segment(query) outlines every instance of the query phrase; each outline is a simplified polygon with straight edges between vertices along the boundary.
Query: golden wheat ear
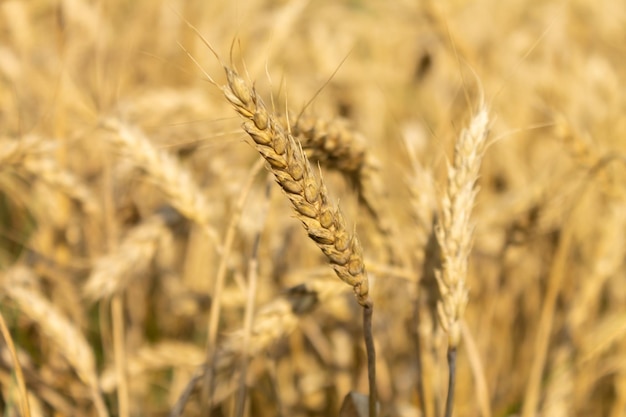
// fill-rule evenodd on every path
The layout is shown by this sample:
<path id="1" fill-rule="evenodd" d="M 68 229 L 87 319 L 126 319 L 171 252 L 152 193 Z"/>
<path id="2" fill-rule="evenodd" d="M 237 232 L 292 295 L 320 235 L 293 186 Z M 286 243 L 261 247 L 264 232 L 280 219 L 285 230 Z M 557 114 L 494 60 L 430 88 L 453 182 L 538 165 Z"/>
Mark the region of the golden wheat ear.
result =
<path id="1" fill-rule="evenodd" d="M 370 389 L 369 402 L 369 416 L 374 417 L 376 412 L 375 354 L 372 330 L 373 303 L 369 295 L 369 283 L 364 264 L 361 244 L 355 234 L 348 232 L 345 221 L 339 209 L 331 204 L 326 187 L 321 179 L 316 178 L 300 143 L 282 127 L 276 116 L 269 112 L 259 96 L 233 69 L 226 67 L 227 84 L 221 88 L 226 98 L 244 120 L 243 128 L 253 140 L 254 146 L 265 160 L 270 170 L 290 201 L 297 217 L 302 223 L 309 236 L 323 252 L 338 277 L 352 287 L 358 302 L 363 308 L 364 335 L 368 360 L 368 377 Z"/>
<path id="2" fill-rule="evenodd" d="M 267 162 L 268 169 L 273 173 L 277 181 L 289 199 L 296 213 L 296 217 L 301 221 L 309 236 L 318 246 L 326 256 L 339 278 L 353 287 L 358 302 L 365 307 L 368 301 L 369 286 L 364 264 L 361 245 L 355 235 L 348 232 L 345 221 L 338 208 L 331 204 L 326 187 L 322 181 L 315 177 L 311 166 L 299 143 L 283 128 L 274 115 L 269 112 L 261 99 L 234 70 L 226 67 L 227 85 L 222 87 L 225 97 L 244 120 L 243 128 L 252 139 L 256 149 Z"/>

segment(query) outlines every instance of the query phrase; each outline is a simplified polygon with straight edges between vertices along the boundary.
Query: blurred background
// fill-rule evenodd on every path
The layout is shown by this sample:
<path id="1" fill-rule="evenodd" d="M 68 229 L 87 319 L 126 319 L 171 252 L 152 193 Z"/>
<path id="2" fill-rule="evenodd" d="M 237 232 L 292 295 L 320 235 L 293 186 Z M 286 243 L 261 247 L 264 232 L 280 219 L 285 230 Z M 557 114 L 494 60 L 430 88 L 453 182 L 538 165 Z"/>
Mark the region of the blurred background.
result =
<path id="1" fill-rule="evenodd" d="M 340 282 L 294 216 L 279 188 L 256 163 L 260 158 L 247 139 L 236 114 L 207 75 L 221 85 L 226 81 L 221 63 L 237 69 L 288 127 L 307 119 L 318 136 L 307 151 L 363 245 L 376 309 L 374 318 L 381 416 L 442 416 L 447 384 L 446 340 L 433 309 L 438 297 L 434 274 L 440 260 L 432 235 L 454 143 L 483 100 L 490 108 L 490 141 L 480 174 L 468 284 L 470 292 L 458 362 L 455 416 L 626 416 L 626 277 L 624 269 L 626 112 L 626 4 L 619 0 L 336 1 L 2 0 L 0 10 L 0 312 L 8 328 L 0 342 L 0 407 L 6 416 L 23 415 L 21 379 L 25 382 L 32 416 L 166 416 L 188 388 L 184 415 L 199 415 L 205 408 L 199 374 L 208 352 L 213 356 L 213 415 L 236 416 L 243 397 L 249 416 L 334 416 L 349 391 L 368 392 L 360 311 L 348 286 Z M 245 331 L 246 294 L 258 270 L 253 324 Z M 220 311 L 217 327 L 208 324 L 214 311 Z M 215 295 L 217 277 L 224 280 L 223 291 Z M 20 360 L 21 378 L 12 353 Z"/>

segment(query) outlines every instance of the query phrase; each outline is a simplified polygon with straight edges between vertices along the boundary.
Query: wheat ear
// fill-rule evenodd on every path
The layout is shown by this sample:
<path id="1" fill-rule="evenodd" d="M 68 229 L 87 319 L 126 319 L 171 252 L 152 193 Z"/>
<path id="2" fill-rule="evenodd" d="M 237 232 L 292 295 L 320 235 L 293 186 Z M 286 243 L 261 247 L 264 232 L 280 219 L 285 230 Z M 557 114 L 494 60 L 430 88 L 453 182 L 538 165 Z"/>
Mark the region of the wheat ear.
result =
<path id="1" fill-rule="evenodd" d="M 86 213 L 96 215 L 99 211 L 97 200 L 91 191 L 75 174 L 61 166 L 53 156 L 54 148 L 53 142 L 35 135 L 29 135 L 19 138 L 0 138 L 0 165 L 13 167 L 17 172 L 25 174 L 64 194 L 74 201 L 78 202 Z"/>
<path id="2" fill-rule="evenodd" d="M 481 103 L 478 111 L 471 121 L 469 127 L 463 130 L 455 145 L 453 163 L 448 165 L 447 176 L 447 188 L 442 200 L 442 208 L 435 231 L 441 251 L 442 269 L 436 273 L 436 277 L 441 297 L 437 307 L 439 321 L 448 335 L 448 358 L 450 374 L 445 416 L 452 416 L 456 359 L 456 352 L 461 336 L 461 322 L 468 299 L 468 292 L 466 282 L 469 256 L 472 242 L 473 226 L 470 220 L 470 214 L 474 204 L 477 191 L 475 185 L 486 145 L 489 118 L 486 106 Z"/>
<path id="3" fill-rule="evenodd" d="M 369 305 L 369 287 L 364 265 L 361 246 L 355 235 L 348 232 L 343 217 L 338 209 L 331 204 L 324 183 L 316 178 L 310 165 L 302 149 L 293 137 L 286 132 L 274 116 L 269 112 L 261 99 L 234 70 L 225 67 L 228 83 L 222 89 L 227 99 L 244 119 L 243 129 L 247 132 L 254 142 L 254 146 L 267 162 L 270 170 L 291 202 L 297 217 L 303 224 L 309 236 L 325 254 L 338 277 L 352 287 L 359 303 L 365 307 Z"/>
<path id="4" fill-rule="evenodd" d="M 339 278 L 352 287 L 358 302 L 363 308 L 363 318 L 364 338 L 367 354 L 369 391 L 369 417 L 376 417 L 375 349 L 372 332 L 373 303 L 369 296 L 369 284 L 365 269 L 361 246 L 355 234 L 348 233 L 341 211 L 330 203 L 326 187 L 322 181 L 316 178 L 304 152 L 293 136 L 283 129 L 277 119 L 267 109 L 262 100 L 250 86 L 232 69 L 226 67 L 227 85 L 221 87 L 227 100 L 244 119 L 243 128 L 253 140 L 255 148 L 268 163 L 268 167 L 291 202 L 297 217 L 302 223 L 309 236 L 323 252 Z"/>
<path id="5" fill-rule="evenodd" d="M 167 226 L 164 217 L 157 214 L 131 229 L 120 245 L 119 249 L 101 257 L 94 262 L 94 266 L 84 286 L 83 291 L 86 297 L 91 301 L 97 301 L 111 296 L 122 291 L 131 283 L 133 279 L 145 273 L 148 269 L 157 252 L 160 238 L 168 233 Z"/>
<path id="6" fill-rule="evenodd" d="M 443 197 L 442 208 L 436 229 L 436 236 L 442 252 L 442 270 L 437 273 L 437 277 L 441 298 L 438 308 L 438 316 L 443 328 L 447 332 L 450 346 L 457 347 L 461 336 L 460 321 L 467 303 L 468 295 L 466 279 L 473 232 L 473 226 L 470 220 L 470 214 L 474 204 L 477 191 L 475 187 L 486 143 L 488 116 L 488 110 L 483 104 L 467 128 L 463 130 L 455 146 L 453 163 L 448 166 L 447 179 L 447 189 Z"/>
<path id="7" fill-rule="evenodd" d="M 102 126 L 114 134 L 106 135 L 110 143 L 131 160 L 134 165 L 146 172 L 156 185 L 167 197 L 170 203 L 184 216 L 197 224 L 201 229 L 214 243 L 218 251 L 221 251 L 218 234 L 210 223 L 210 216 L 211 212 L 209 202 L 189 171 L 178 162 L 171 154 L 157 149 L 148 137 L 139 128 L 123 123 L 115 118 L 110 118 L 103 121 Z"/>

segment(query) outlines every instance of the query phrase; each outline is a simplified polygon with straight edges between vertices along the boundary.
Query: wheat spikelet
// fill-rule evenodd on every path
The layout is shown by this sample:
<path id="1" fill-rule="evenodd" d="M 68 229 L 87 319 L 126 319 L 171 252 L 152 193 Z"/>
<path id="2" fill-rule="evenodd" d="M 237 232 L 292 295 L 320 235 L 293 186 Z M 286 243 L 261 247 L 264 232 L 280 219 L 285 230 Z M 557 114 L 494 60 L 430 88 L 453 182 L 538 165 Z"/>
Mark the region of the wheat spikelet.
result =
<path id="1" fill-rule="evenodd" d="M 301 148 L 293 137 L 285 131 L 278 121 L 267 109 L 265 105 L 254 89 L 249 87 L 243 79 L 232 69 L 225 68 L 228 82 L 222 89 L 227 99 L 235 109 L 245 120 L 243 127 L 252 139 L 257 150 L 268 163 L 268 167 L 291 202 L 298 218 L 302 222 L 310 237 L 324 253 L 340 279 L 352 286 L 358 301 L 363 306 L 367 305 L 369 288 L 364 266 L 361 246 L 356 236 L 348 232 L 343 218 L 339 210 L 330 203 L 324 183 L 316 178 L 308 161 Z"/>
<path id="2" fill-rule="evenodd" d="M 461 332 L 460 323 L 468 298 L 466 280 L 469 256 L 473 232 L 473 227 L 470 221 L 470 214 L 473 207 L 477 191 L 475 187 L 485 147 L 489 119 L 487 108 L 483 103 L 471 121 L 469 127 L 463 130 L 455 145 L 453 163 L 448 165 L 447 178 L 447 188 L 443 197 L 441 214 L 436 228 L 436 236 L 441 249 L 442 261 L 442 269 L 436 275 L 441 298 L 437 306 L 439 322 L 448 334 L 449 346 L 454 349 L 459 343 Z"/>
<path id="3" fill-rule="evenodd" d="M 210 206 L 202 191 L 195 182 L 190 173 L 173 158 L 170 154 L 156 149 L 149 139 L 139 128 L 127 125 L 115 119 L 108 119 L 103 122 L 103 126 L 115 134 L 106 136 L 113 146 L 131 160 L 138 167 L 145 171 L 164 194 L 168 197 L 170 202 L 180 213 L 200 226 L 205 233 L 212 239 L 218 249 L 220 248 L 218 234 L 211 225 L 209 216 L 211 212 Z"/>
<path id="4" fill-rule="evenodd" d="M 61 351 L 68 363 L 72 366 L 83 383 L 91 389 L 94 402 L 100 417 L 108 415 L 99 391 L 95 360 L 93 353 L 83 334 L 48 300 L 30 285 L 36 280 L 31 270 L 20 266 L 15 266 L 5 273 L 2 286 L 7 295 L 15 302 L 23 313 L 40 326 L 42 330 Z"/>
<path id="5" fill-rule="evenodd" d="M 117 250 L 96 260 L 92 271 L 83 289 L 85 296 L 93 301 L 108 297 L 126 288 L 134 278 L 144 273 L 148 268 L 156 253 L 160 238 L 163 234 L 168 232 L 163 216 L 155 215 L 131 230 L 120 244 Z"/>

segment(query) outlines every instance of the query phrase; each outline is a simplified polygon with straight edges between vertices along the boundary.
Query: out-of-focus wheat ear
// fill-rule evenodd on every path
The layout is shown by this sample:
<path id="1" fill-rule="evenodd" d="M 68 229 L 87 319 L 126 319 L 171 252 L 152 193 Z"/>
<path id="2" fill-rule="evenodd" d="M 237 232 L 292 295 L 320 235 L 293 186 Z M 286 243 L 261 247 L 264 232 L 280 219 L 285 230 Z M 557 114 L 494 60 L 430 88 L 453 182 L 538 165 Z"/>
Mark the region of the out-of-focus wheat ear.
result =
<path id="1" fill-rule="evenodd" d="M 487 107 L 481 102 L 468 127 L 462 131 L 455 144 L 454 157 L 447 170 L 447 187 L 442 197 L 441 210 L 435 230 L 438 243 L 441 251 L 442 269 L 436 273 L 436 277 L 440 294 L 440 299 L 437 306 L 439 321 L 448 336 L 449 381 L 445 417 L 452 416 L 456 370 L 456 351 L 461 338 L 461 322 L 468 300 L 467 273 L 473 233 L 473 226 L 470 219 L 477 192 L 476 185 L 482 160 L 486 147 L 489 118 Z"/>
<path id="2" fill-rule="evenodd" d="M 103 121 L 102 126 L 113 133 L 106 136 L 117 152 L 121 153 L 147 174 L 153 182 L 167 197 L 171 205 L 175 207 L 180 213 L 195 223 L 211 238 L 217 249 L 221 251 L 218 234 L 210 223 L 211 208 L 203 192 L 194 180 L 190 172 L 181 165 L 173 156 L 166 152 L 157 149 L 150 140 L 139 128 L 128 125 L 116 119 L 110 118 Z"/>
<path id="3" fill-rule="evenodd" d="M 169 232 L 163 217 L 159 215 L 154 215 L 129 231 L 117 249 L 113 253 L 107 254 L 96 260 L 93 268 L 82 291 L 89 300 L 94 301 L 109 297 L 115 293 L 123 291 L 135 278 L 144 274 L 153 260 L 159 246 L 160 239 Z"/>
<path id="4" fill-rule="evenodd" d="M 37 280 L 32 271 L 25 267 L 16 266 L 5 272 L 2 282 L 2 286 L 8 297 L 14 301 L 22 313 L 27 316 L 40 327 L 42 331 L 57 347 L 85 385 L 89 387 L 96 410 L 99 417 L 108 417 L 108 413 L 99 389 L 98 380 L 93 352 L 82 333 L 74 326 L 67 319 L 56 307 L 31 285 Z"/>
<path id="5" fill-rule="evenodd" d="M 325 167 L 336 170 L 342 173 L 357 185 L 361 182 L 360 175 L 367 158 L 366 145 L 363 137 L 349 128 L 346 122 L 340 119 L 332 120 L 327 120 L 317 117 L 303 115 L 288 122 L 284 118 L 280 119 L 284 129 L 290 132 L 301 143 L 309 158 L 313 162 L 319 162 Z"/>
<path id="6" fill-rule="evenodd" d="M 29 405 L 31 409 L 31 416 L 36 417 L 47 414 L 42 413 L 38 414 L 36 402 L 42 401 L 63 415 L 79 415 L 78 411 L 71 405 L 71 401 L 59 393 L 50 381 L 55 376 L 51 373 L 42 378 L 42 373 L 38 373 L 29 354 L 24 349 L 20 349 L 18 345 L 16 349 L 19 362 L 25 379 L 25 383 L 28 387 Z M 13 366 L 13 360 L 10 353 L 6 350 L 0 351 L 0 387 L 8 387 L 15 383 L 16 377 L 12 370 Z M 41 370 L 45 370 L 46 366 L 42 366 Z"/>
<path id="7" fill-rule="evenodd" d="M 90 215 L 96 214 L 99 210 L 97 200 L 89 188 L 71 172 L 59 165 L 54 156 L 54 147 L 51 141 L 47 141 L 34 135 L 28 135 L 24 137 L 11 139 L 7 138 L 0 139 L 0 163 L 4 166 L 11 166 L 19 173 L 33 178 L 58 191 L 79 204 Z"/>
<path id="8" fill-rule="evenodd" d="M 626 225 L 626 213 L 620 200 L 609 200 L 605 209 L 602 213 L 602 223 L 597 227 L 598 237 L 594 243 L 593 266 L 586 274 L 587 278 L 581 283 L 581 290 L 577 292 L 568 315 L 568 326 L 571 330 L 573 341 L 576 346 L 589 335 L 589 331 L 597 328 L 597 313 L 601 308 L 603 301 L 602 292 L 609 281 L 619 276 L 618 272 L 623 263 L 623 255 L 626 244 L 626 236 L 622 233 Z"/>
<path id="9" fill-rule="evenodd" d="M 255 313 L 251 329 L 248 333 L 244 328 L 229 333 L 216 351 L 213 367 L 202 366 L 188 383 L 170 414 L 172 417 L 181 415 L 186 403 L 194 389 L 204 379 L 207 372 L 214 374 L 225 373 L 231 376 L 236 368 L 237 361 L 241 360 L 246 361 L 261 354 L 282 338 L 296 330 L 302 317 L 308 314 L 319 304 L 323 304 L 332 298 L 343 295 L 347 287 L 338 281 L 325 278 L 313 278 L 304 283 L 292 288 L 283 296 L 279 297 L 260 307 Z M 214 402 L 219 403 L 238 388 L 239 384 L 235 384 L 215 395 Z M 247 332 L 247 345 L 245 342 Z"/>

